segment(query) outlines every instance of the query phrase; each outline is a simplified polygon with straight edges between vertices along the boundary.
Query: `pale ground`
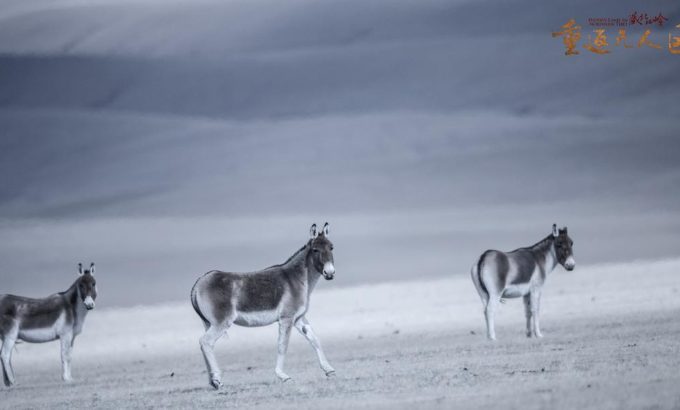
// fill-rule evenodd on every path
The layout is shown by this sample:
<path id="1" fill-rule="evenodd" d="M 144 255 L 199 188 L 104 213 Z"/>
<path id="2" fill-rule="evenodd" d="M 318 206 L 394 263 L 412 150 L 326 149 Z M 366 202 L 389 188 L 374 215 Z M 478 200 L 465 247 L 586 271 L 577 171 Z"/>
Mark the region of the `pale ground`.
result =
<path id="1" fill-rule="evenodd" d="M 276 328 L 250 329 L 236 327 L 217 344 L 218 358 L 223 368 L 225 386 L 220 392 L 210 389 L 197 342 L 203 328 L 187 302 L 159 306 L 93 311 L 76 343 L 73 364 L 74 383 L 67 385 L 60 381 L 58 344 L 19 345 L 13 361 L 18 383 L 13 389 L 0 388 L 0 408 L 119 408 L 216 407 L 255 408 L 489 408 L 669 408 L 680 408 L 680 299 L 680 260 L 580 267 L 570 274 L 559 268 L 549 278 L 544 297 L 542 321 L 545 339 L 525 339 L 522 301 L 512 300 L 502 306 L 498 319 L 498 342 L 485 341 L 481 305 L 467 275 L 420 283 L 404 282 L 333 290 L 333 282 L 322 282 L 313 300 L 310 318 L 338 375 L 328 380 L 317 366 L 313 352 L 299 334 L 293 335 L 287 368 L 294 381 L 280 384 L 273 373 Z"/>

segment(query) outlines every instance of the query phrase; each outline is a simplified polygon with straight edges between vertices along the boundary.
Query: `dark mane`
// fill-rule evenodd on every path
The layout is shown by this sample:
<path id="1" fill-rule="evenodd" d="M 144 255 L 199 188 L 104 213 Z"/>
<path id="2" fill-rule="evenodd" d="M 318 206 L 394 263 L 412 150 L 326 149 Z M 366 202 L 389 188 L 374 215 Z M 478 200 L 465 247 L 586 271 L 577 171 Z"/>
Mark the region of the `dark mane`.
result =
<path id="1" fill-rule="evenodd" d="M 75 289 L 81 279 L 82 276 L 79 276 L 72 284 L 69 288 L 61 292 L 59 292 L 56 294 L 63 296 L 69 294 L 73 291 L 75 291 Z"/>
<path id="2" fill-rule="evenodd" d="M 536 243 L 530 246 L 525 247 L 521 247 L 507 253 L 510 253 L 522 250 L 532 250 L 543 247 L 544 246 L 549 242 L 551 242 L 554 238 L 552 234 L 550 234 L 544 238 Z"/>
<path id="3" fill-rule="evenodd" d="M 280 267 L 285 265 L 293 259 L 304 250 L 305 250 L 312 240 L 310 239 L 305 245 L 298 250 L 292 255 L 284 262 L 279 264 L 272 265 L 263 269 L 264 270 Z"/>

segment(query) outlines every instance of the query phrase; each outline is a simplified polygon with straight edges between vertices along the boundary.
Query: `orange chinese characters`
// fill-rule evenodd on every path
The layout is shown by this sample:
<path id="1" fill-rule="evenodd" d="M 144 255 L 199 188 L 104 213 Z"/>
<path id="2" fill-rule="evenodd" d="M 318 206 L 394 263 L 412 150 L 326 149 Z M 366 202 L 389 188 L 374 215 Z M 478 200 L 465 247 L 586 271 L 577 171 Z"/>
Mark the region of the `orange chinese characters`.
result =
<path id="1" fill-rule="evenodd" d="M 668 39 L 668 48 L 670 53 L 675 54 L 680 54 L 680 36 L 672 36 L 669 32 Z M 676 27 L 676 28 L 680 28 L 680 24 L 679 23 Z"/>
<path id="2" fill-rule="evenodd" d="M 616 46 L 619 46 L 619 44 L 623 44 L 624 48 L 631 48 L 634 46 L 626 44 L 626 33 L 625 29 L 619 29 L 619 34 L 616 38 Z"/>
<path id="3" fill-rule="evenodd" d="M 604 29 L 597 29 L 593 31 L 597 34 L 594 40 L 591 40 L 590 34 L 588 37 L 589 43 L 584 45 L 583 47 L 592 52 L 598 54 L 605 54 L 610 53 L 610 50 L 604 49 L 609 45 L 607 41 L 607 37 Z"/>
<path id="4" fill-rule="evenodd" d="M 651 30 L 647 29 L 643 34 L 640 39 L 638 43 L 638 48 L 642 47 L 643 44 L 656 49 L 660 49 L 662 47 L 658 44 L 656 44 L 647 39 L 650 34 Z"/>
<path id="5" fill-rule="evenodd" d="M 582 26 L 577 25 L 574 19 L 572 19 L 562 26 L 562 31 L 552 33 L 552 38 L 556 37 L 561 36 L 564 44 L 566 48 L 565 55 L 576 55 L 580 53 L 576 49 L 576 45 L 580 39 L 581 35 L 580 31 Z"/>

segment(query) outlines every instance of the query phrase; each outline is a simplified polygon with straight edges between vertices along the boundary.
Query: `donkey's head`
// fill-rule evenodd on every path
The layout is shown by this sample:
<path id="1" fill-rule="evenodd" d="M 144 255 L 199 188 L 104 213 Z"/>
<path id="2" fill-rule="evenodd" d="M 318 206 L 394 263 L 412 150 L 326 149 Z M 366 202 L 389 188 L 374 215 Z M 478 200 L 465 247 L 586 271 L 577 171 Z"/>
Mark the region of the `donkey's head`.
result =
<path id="1" fill-rule="evenodd" d="M 94 276 L 95 264 L 91 263 L 89 269 L 83 269 L 82 263 L 78 263 L 78 271 L 80 275 L 77 286 L 81 300 L 89 311 L 95 307 L 95 300 L 97 296 L 96 283 Z"/>
<path id="2" fill-rule="evenodd" d="M 322 230 L 318 233 L 316 224 L 313 224 L 310 229 L 310 233 L 311 239 L 309 243 L 311 250 L 310 252 L 311 262 L 315 270 L 323 275 L 325 279 L 330 280 L 334 278 L 335 271 L 333 253 L 333 243 L 328 239 L 329 231 L 329 225 L 326 221 Z"/>
<path id="3" fill-rule="evenodd" d="M 558 230 L 556 224 L 553 224 L 553 233 L 556 254 L 558 262 L 568 271 L 572 271 L 575 267 L 575 260 L 573 254 L 573 241 L 569 236 L 567 232 L 567 227 Z"/>

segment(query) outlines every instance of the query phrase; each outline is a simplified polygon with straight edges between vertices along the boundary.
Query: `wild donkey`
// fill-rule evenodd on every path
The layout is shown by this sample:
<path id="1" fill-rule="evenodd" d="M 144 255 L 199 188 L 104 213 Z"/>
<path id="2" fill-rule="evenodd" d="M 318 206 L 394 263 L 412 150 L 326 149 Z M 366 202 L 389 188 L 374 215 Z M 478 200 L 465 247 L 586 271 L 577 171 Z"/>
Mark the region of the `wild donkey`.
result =
<path id="1" fill-rule="evenodd" d="M 192 288 L 191 299 L 194 309 L 204 322 L 206 332 L 200 339 L 200 345 L 209 373 L 210 383 L 216 390 L 222 386 L 219 367 L 213 351 L 216 341 L 225 334 L 232 324 L 251 327 L 268 325 L 275 322 L 279 323 L 278 350 L 275 373 L 283 382 L 291 379 L 283 370 L 291 329 L 293 325 L 307 339 L 316 352 L 322 370 L 329 376 L 335 372 L 327 360 L 318 339 L 305 315 L 309 307 L 310 296 L 321 274 L 328 280 L 333 279 L 335 271 L 333 253 L 333 244 L 328 240 L 329 226 L 327 222 L 319 234 L 315 223 L 310 230 L 311 239 L 285 262 L 253 273 L 231 273 L 219 271 L 210 271 L 200 277 Z"/>
<path id="2" fill-rule="evenodd" d="M 559 262 L 568 271 L 574 270 L 575 264 L 572 250 L 573 242 L 567 233 L 567 227 L 557 230 L 557 226 L 553 223 L 552 234 L 532 246 L 518 249 L 508 253 L 495 250 L 487 250 L 472 267 L 471 272 L 472 279 L 485 307 L 485 314 L 487 329 L 487 337 L 492 340 L 496 340 L 494 325 L 494 314 L 502 298 L 514 298 L 522 296 L 524 300 L 527 331 L 527 337 L 542 337 L 539 325 L 539 313 L 541 290 L 548 273 L 552 271 Z"/>
<path id="3" fill-rule="evenodd" d="M 78 263 L 79 277 L 68 290 L 40 299 L 35 299 L 12 295 L 0 295 L 0 337 L 3 343 L 0 352 L 0 357 L 2 362 L 4 382 L 6 386 L 11 386 L 16 382 L 11 364 L 11 354 L 17 339 L 33 343 L 47 342 L 60 339 L 61 343 L 62 378 L 68 382 L 72 380 L 70 367 L 71 353 L 75 337 L 81 333 L 87 311 L 94 308 L 97 295 L 96 284 L 94 276 L 95 264 L 91 264 L 89 269 L 83 271 L 82 264 Z"/>

